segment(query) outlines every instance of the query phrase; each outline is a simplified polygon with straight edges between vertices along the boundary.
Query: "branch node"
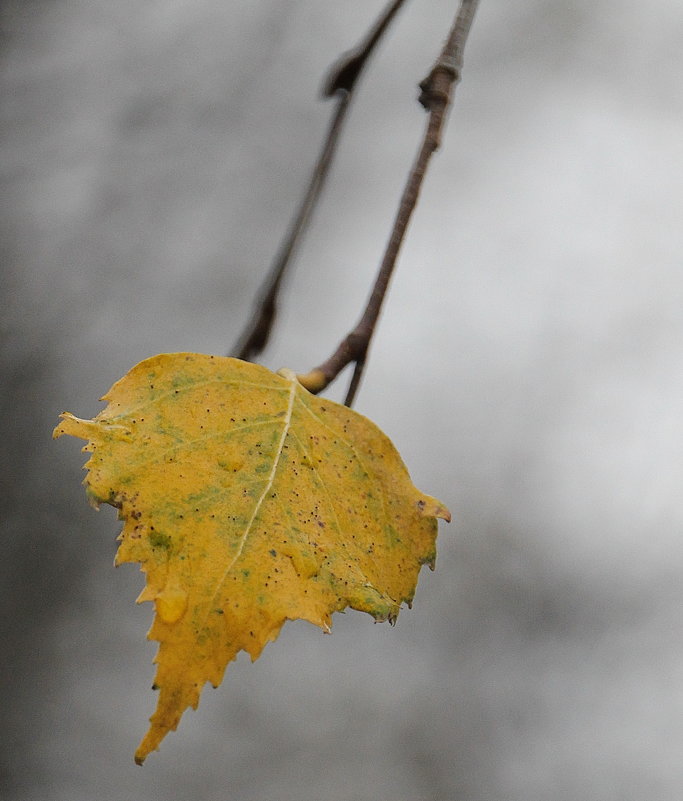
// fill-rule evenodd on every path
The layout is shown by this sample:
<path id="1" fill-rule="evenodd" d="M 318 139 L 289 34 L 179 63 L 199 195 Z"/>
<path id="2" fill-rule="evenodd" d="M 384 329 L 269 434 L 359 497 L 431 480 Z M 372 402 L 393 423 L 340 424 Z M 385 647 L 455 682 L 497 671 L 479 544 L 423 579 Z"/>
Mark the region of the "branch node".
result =
<path id="1" fill-rule="evenodd" d="M 369 343 L 369 331 L 364 331 L 354 330 L 348 334 L 345 340 L 346 349 L 352 361 L 358 361 L 362 359 L 367 351 Z"/>
<path id="2" fill-rule="evenodd" d="M 343 54 L 339 59 L 330 69 L 324 81 L 321 93 L 323 98 L 327 98 L 332 97 L 339 92 L 351 93 L 361 71 L 366 59 L 365 53 L 355 49 Z"/>
<path id="3" fill-rule="evenodd" d="M 436 63 L 427 77 L 420 82 L 419 87 L 421 91 L 418 99 L 420 103 L 427 112 L 431 112 L 436 106 L 445 106 L 450 102 L 452 86 L 460 80 L 460 69 L 456 64 L 454 59 L 443 59 Z"/>

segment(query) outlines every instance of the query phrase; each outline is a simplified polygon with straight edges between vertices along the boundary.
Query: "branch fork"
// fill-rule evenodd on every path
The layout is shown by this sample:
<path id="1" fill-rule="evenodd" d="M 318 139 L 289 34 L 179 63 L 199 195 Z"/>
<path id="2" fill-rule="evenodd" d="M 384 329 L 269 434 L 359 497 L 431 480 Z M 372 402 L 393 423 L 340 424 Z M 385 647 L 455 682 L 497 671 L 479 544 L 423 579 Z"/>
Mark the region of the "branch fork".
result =
<path id="1" fill-rule="evenodd" d="M 330 357 L 309 372 L 297 376 L 300 383 L 314 395 L 325 389 L 347 365 L 354 363 L 354 370 L 345 400 L 347 407 L 352 405 L 361 379 L 373 335 L 406 231 L 416 205 L 430 159 L 440 145 L 447 111 L 451 103 L 454 87 L 461 77 L 464 48 L 479 0 L 461 0 L 455 19 L 438 59 L 427 76 L 419 85 L 421 91 L 419 101 L 429 115 L 422 142 L 402 194 L 393 226 L 373 288 L 362 316 L 356 325 L 344 338 Z M 357 79 L 370 54 L 404 0 L 392 0 L 363 43 L 343 56 L 332 69 L 323 89 L 324 96 L 336 95 L 341 98 L 339 108 L 345 110 Z M 276 263 L 277 269 L 271 274 L 270 290 L 261 302 L 261 318 L 266 317 L 265 337 L 258 340 L 259 350 L 265 345 L 275 313 L 275 300 L 282 276 L 291 252 L 291 247 L 285 262 Z M 339 131 L 333 127 L 312 180 L 312 186 L 323 163 L 325 172 L 332 154 L 327 148 L 334 133 L 333 148 Z M 301 215 L 294 227 L 294 240 L 300 234 L 309 217 Z M 249 358 L 255 352 L 253 347 L 237 354 L 242 358 Z"/>

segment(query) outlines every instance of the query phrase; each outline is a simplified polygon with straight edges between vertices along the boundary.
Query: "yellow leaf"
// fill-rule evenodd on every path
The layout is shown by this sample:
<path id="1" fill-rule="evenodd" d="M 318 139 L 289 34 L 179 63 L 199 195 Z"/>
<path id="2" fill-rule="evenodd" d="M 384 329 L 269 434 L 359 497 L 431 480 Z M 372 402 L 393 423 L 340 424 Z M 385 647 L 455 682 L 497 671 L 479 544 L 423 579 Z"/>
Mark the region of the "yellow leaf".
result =
<path id="1" fill-rule="evenodd" d="M 115 563 L 140 562 L 147 584 L 137 601 L 153 601 L 157 612 L 148 636 L 160 643 L 154 687 L 160 693 L 149 731 L 135 754 L 139 764 L 178 723 L 187 706 L 197 707 L 204 683 L 220 684 L 226 667 L 242 649 L 256 659 L 266 644 L 276 638 L 285 620 L 305 619 L 329 632 L 332 613 L 350 607 L 393 622 L 401 604 L 412 600 L 421 564 L 434 565 L 437 518 L 451 519 L 446 507 L 415 488 L 392 442 L 371 422 L 348 408 L 308 393 L 288 370 L 273 373 L 260 366 L 230 358 L 184 353 L 159 355 L 139 363 L 106 394 L 107 407 L 90 422 L 65 413 L 53 436 L 68 434 L 88 440 L 86 491 L 95 504 L 105 502 L 117 507 L 124 526 Z"/>

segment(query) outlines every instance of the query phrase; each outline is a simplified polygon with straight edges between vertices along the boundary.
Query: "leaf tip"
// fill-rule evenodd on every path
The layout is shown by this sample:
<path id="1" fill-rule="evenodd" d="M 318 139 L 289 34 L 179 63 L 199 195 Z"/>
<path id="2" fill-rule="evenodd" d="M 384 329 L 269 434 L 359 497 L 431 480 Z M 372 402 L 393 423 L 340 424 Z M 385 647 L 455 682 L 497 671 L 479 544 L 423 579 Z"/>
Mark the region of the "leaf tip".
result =
<path id="1" fill-rule="evenodd" d="M 424 496 L 418 500 L 416 504 L 419 510 L 424 516 L 442 519 L 446 522 L 451 522 L 451 514 L 449 510 L 446 506 L 436 499 L 428 496 Z"/>
<path id="2" fill-rule="evenodd" d="M 444 520 L 445 522 L 450 523 L 452 518 L 450 510 L 446 507 L 440 504 L 437 511 L 435 515 L 436 517 Z"/>
<path id="3" fill-rule="evenodd" d="M 67 427 L 64 422 L 70 420 L 68 419 L 74 416 L 67 412 L 63 412 L 59 415 L 60 423 L 53 429 L 52 436 L 53 439 L 57 439 L 63 435 L 68 433 Z"/>
<path id="4" fill-rule="evenodd" d="M 65 434 L 73 436 L 81 439 L 90 440 L 95 438 L 99 429 L 98 423 L 93 420 L 86 420 L 79 418 L 68 412 L 64 412 L 60 414 L 61 422 L 54 428 L 52 436 L 54 440 Z"/>

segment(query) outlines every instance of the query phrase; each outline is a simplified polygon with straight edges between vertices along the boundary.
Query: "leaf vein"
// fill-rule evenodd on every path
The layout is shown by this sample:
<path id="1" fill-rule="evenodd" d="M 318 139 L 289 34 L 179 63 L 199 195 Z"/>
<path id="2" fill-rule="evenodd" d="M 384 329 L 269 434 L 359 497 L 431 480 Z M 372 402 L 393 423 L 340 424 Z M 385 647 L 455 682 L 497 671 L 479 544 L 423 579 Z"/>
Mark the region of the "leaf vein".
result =
<path id="1" fill-rule="evenodd" d="M 131 415 L 130 414 L 149 407 L 168 397 L 188 391 L 215 384 L 223 384 L 227 386 L 242 386 L 279 392 L 283 392 L 287 391 L 287 386 L 267 385 L 261 384 L 240 379 L 227 380 L 223 377 L 220 378 L 196 382 L 178 387 L 174 387 L 167 391 L 156 395 L 135 406 L 127 407 L 118 415 L 112 415 L 110 419 L 115 420 Z"/>
<path id="2" fill-rule="evenodd" d="M 226 439 L 230 438 L 233 434 L 247 430 L 253 429 L 261 426 L 272 425 L 280 421 L 273 419 L 247 424 L 233 428 L 229 431 L 220 431 L 213 433 L 208 433 L 193 440 L 189 440 L 181 442 L 161 451 L 156 452 L 150 457 L 136 462 L 136 466 L 144 466 L 151 462 L 159 462 L 160 458 L 171 452 L 181 450 L 210 439 L 216 439 L 222 437 Z"/>
<path id="3" fill-rule="evenodd" d="M 283 429 L 278 448 L 273 460 L 273 465 L 263 490 L 255 506 L 250 519 L 240 540 L 237 551 L 228 565 L 218 583 L 209 608 L 213 608 L 213 603 L 220 592 L 232 568 L 241 555 L 248 537 L 265 498 L 273 483 L 286 438 L 290 428 L 295 396 L 298 384 L 296 381 L 291 381 L 287 412 L 283 420 Z"/>
<path id="4" fill-rule="evenodd" d="M 367 473 L 368 476 L 373 478 L 373 483 L 381 488 L 381 482 L 376 472 L 367 466 L 361 455 L 351 442 L 348 441 L 307 406 L 299 399 L 302 407 L 322 426 L 328 430 L 354 454 L 363 470 Z M 380 491 L 379 496 L 382 508 L 382 515 L 386 526 L 388 519 L 384 498 L 384 494 Z"/>

